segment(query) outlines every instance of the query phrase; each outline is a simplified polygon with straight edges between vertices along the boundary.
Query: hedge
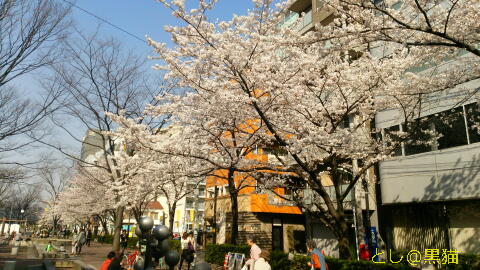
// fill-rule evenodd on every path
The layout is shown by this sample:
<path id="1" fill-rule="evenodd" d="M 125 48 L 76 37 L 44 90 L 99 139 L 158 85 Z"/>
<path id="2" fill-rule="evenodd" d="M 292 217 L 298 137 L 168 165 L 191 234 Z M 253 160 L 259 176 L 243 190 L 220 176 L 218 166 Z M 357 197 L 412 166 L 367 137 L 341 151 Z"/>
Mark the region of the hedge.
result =
<path id="1" fill-rule="evenodd" d="M 326 257 L 326 261 L 329 267 L 329 270 L 365 270 L 363 269 L 372 270 L 408 270 L 413 268 L 409 266 L 400 264 L 381 264 L 368 261 L 345 260 L 328 257 Z M 278 270 L 310 270 L 307 264 L 311 259 L 307 256 L 295 255 L 292 261 L 288 259 L 288 255 L 280 251 L 272 251 L 270 254 L 270 258 L 269 262 L 271 266 L 271 269 Z M 246 246 L 240 246 L 228 244 L 217 245 L 211 244 L 207 244 L 205 252 L 205 261 L 212 264 L 223 265 L 224 261 L 224 256 L 229 252 L 238 253 L 242 253 L 248 256 L 250 247 Z"/>
<path id="2" fill-rule="evenodd" d="M 461 270 L 480 269 L 480 255 L 474 254 L 466 254 L 458 253 L 458 264 L 444 264 L 437 269 L 448 270 Z M 406 260 L 409 250 L 398 250 L 396 251 L 392 251 L 391 254 L 392 261 L 399 261 L 403 255 L 403 260 L 398 264 L 409 265 L 408 261 Z"/>
<path id="3" fill-rule="evenodd" d="M 219 245 L 211 244 L 207 244 L 205 250 L 205 261 L 209 263 L 220 265 L 223 265 L 225 257 L 225 256 L 228 252 L 235 253 L 242 253 L 248 256 L 250 249 L 248 246 L 239 245 L 223 244 Z M 271 268 L 274 269 L 276 268 Z"/>

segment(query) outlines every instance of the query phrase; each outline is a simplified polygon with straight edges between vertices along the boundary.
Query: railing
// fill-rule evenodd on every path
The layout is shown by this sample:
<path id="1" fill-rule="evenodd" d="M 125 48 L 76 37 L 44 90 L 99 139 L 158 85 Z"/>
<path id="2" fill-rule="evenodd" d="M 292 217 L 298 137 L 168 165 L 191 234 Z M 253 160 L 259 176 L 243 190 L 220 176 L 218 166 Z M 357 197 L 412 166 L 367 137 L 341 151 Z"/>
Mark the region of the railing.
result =
<path id="1" fill-rule="evenodd" d="M 298 26 L 298 30 L 302 30 L 305 27 L 312 23 L 312 10 L 310 9 L 309 11 L 305 12 L 304 16 L 300 18 L 300 21 Z"/>
<path id="2" fill-rule="evenodd" d="M 268 197 L 268 202 L 270 205 L 281 206 L 294 206 L 296 205 L 294 201 L 291 201 L 292 197 L 287 195 L 282 195 L 282 197 L 280 197 L 273 192 L 269 191 L 268 193 L 267 191 Z"/>

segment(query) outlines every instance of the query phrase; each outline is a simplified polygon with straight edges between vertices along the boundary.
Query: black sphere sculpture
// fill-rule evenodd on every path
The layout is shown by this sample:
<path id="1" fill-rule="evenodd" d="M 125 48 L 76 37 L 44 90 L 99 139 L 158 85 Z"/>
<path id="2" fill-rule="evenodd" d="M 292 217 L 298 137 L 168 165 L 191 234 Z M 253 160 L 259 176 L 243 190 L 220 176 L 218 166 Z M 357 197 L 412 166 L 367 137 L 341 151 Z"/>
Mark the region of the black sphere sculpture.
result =
<path id="1" fill-rule="evenodd" d="M 180 260 L 180 256 L 178 252 L 174 250 L 168 250 L 165 256 L 165 261 L 168 266 L 170 266 L 170 269 L 174 269 L 173 268 Z"/>
<path id="2" fill-rule="evenodd" d="M 133 269 L 136 270 L 143 270 L 144 268 L 144 262 L 143 260 L 139 260 L 133 265 Z"/>
<path id="3" fill-rule="evenodd" d="M 158 252 L 161 254 L 161 257 L 165 256 L 170 249 L 170 243 L 168 239 L 163 239 L 165 240 L 160 241 L 157 247 Z"/>
<path id="4" fill-rule="evenodd" d="M 211 264 L 209 264 L 205 262 L 201 262 L 197 264 L 196 264 L 193 269 L 194 270 L 210 270 L 212 269 L 210 265 Z"/>
<path id="5" fill-rule="evenodd" d="M 148 217 L 143 217 L 141 218 L 140 219 L 139 226 L 142 232 L 148 232 L 153 228 L 154 222 L 152 218 Z"/>
<path id="6" fill-rule="evenodd" d="M 153 229 L 153 233 L 154 237 L 158 239 L 158 240 L 162 240 L 167 239 L 170 235 L 170 231 L 168 227 L 163 225 L 159 225 L 161 226 L 158 226 Z"/>

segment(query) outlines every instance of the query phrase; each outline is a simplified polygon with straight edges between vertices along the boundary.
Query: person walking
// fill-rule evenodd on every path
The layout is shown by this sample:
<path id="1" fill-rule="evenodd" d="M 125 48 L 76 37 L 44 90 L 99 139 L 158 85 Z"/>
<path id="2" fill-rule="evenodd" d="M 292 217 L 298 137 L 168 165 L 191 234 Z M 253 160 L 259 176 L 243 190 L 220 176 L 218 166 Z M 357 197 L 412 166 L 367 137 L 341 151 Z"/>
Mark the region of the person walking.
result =
<path id="1" fill-rule="evenodd" d="M 76 252 L 76 247 L 77 243 L 76 242 L 78 235 L 75 231 L 72 234 L 72 246 L 71 255 L 74 255 Z"/>
<path id="2" fill-rule="evenodd" d="M 316 244 L 313 240 L 309 240 L 307 243 L 307 251 L 312 254 L 311 255 L 311 259 L 309 263 L 308 261 L 308 266 L 313 270 L 328 270 L 328 267 L 326 263 L 324 255 L 321 253 L 319 249 L 317 249 Z"/>
<path id="3" fill-rule="evenodd" d="M 192 262 L 194 261 L 195 246 L 195 242 L 193 238 L 193 233 L 187 234 L 187 232 L 184 232 L 182 236 L 181 241 L 182 253 L 179 268 L 181 270 L 184 260 L 187 264 L 187 270 L 189 270 Z"/>
<path id="4" fill-rule="evenodd" d="M 122 232 L 120 236 L 120 245 L 122 250 L 121 252 L 123 253 L 127 247 L 128 243 L 128 235 L 126 230 L 122 230 Z"/>
<path id="5" fill-rule="evenodd" d="M 86 241 L 86 234 L 84 230 L 85 229 L 81 229 L 78 235 L 77 236 L 75 243 L 76 243 L 75 247 L 75 251 L 76 255 L 79 255 L 81 252 L 82 248 Z"/>
<path id="6" fill-rule="evenodd" d="M 245 266 L 246 266 L 251 270 L 253 270 L 253 265 L 256 260 L 260 258 L 260 255 L 262 251 L 258 245 L 256 243 L 256 238 L 252 236 L 249 236 L 247 239 L 247 245 L 250 246 L 250 259 L 246 261 Z"/>
<path id="7" fill-rule="evenodd" d="M 89 248 L 90 247 L 90 243 L 92 238 L 92 233 L 91 229 L 88 229 L 86 236 L 86 244 Z"/>
<path id="8" fill-rule="evenodd" d="M 107 255 L 107 257 L 102 264 L 99 270 L 108 270 L 108 268 L 110 264 L 114 258 L 115 257 L 115 253 L 114 251 L 110 251 Z"/>
<path id="9" fill-rule="evenodd" d="M 270 253 L 266 250 L 262 250 L 260 254 L 260 257 L 254 262 L 253 267 L 254 270 L 271 270 L 271 267 L 268 262 L 269 260 Z"/>

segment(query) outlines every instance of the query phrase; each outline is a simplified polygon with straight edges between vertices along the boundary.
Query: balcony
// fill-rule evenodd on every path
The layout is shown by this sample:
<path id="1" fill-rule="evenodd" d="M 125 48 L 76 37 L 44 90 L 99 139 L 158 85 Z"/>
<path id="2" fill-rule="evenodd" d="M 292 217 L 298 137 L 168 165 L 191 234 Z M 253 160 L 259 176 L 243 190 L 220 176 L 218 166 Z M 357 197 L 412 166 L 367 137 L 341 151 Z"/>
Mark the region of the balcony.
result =
<path id="1" fill-rule="evenodd" d="M 307 10 L 309 11 L 305 11 L 304 16 L 300 17 L 300 20 L 297 27 L 298 27 L 298 30 L 301 31 L 308 26 L 312 24 L 312 9 Z"/>

